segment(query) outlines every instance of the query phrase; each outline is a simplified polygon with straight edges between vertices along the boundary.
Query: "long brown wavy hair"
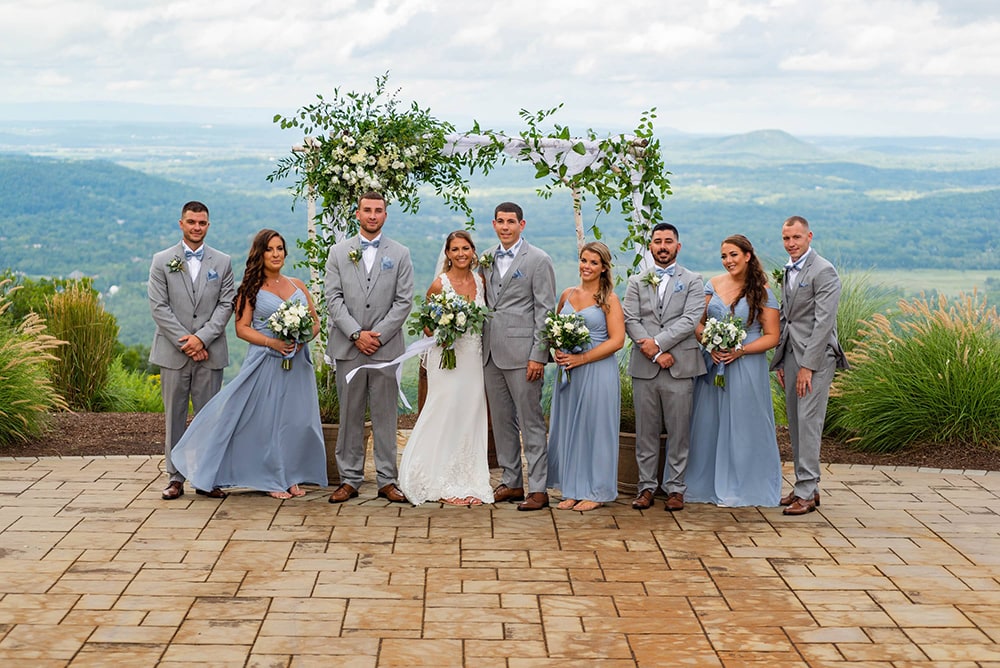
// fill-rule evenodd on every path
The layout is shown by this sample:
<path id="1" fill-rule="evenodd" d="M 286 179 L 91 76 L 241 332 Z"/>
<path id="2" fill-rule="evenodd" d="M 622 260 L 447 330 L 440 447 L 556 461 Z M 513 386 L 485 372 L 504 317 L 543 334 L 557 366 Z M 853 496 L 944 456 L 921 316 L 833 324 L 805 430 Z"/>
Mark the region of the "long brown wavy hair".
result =
<path id="1" fill-rule="evenodd" d="M 748 326 L 757 319 L 767 303 L 767 276 L 761 264 L 749 239 L 743 235 L 737 234 L 728 237 L 722 241 L 722 245 L 733 245 L 749 255 L 744 285 L 742 291 L 733 302 L 730 308 L 733 313 L 739 299 L 745 297 L 748 305 L 748 319 L 746 325 Z"/>
<path id="2" fill-rule="evenodd" d="M 612 278 L 612 257 L 609 248 L 601 242 L 593 241 L 586 244 L 580 249 L 580 259 L 582 259 L 582 254 L 588 251 L 598 255 L 601 259 L 602 269 L 599 279 L 598 285 L 598 289 L 594 296 L 596 303 L 606 312 L 609 310 L 608 297 L 613 291 L 614 285 Z"/>
<path id="3" fill-rule="evenodd" d="M 251 309 L 255 308 L 257 294 L 265 281 L 264 262 L 264 255 L 271 239 L 278 237 L 285 249 L 285 255 L 287 259 L 287 245 L 282 235 L 273 229 L 262 229 L 255 236 L 248 254 L 244 275 L 233 302 L 236 318 L 239 319 L 245 307 L 248 303 Z"/>

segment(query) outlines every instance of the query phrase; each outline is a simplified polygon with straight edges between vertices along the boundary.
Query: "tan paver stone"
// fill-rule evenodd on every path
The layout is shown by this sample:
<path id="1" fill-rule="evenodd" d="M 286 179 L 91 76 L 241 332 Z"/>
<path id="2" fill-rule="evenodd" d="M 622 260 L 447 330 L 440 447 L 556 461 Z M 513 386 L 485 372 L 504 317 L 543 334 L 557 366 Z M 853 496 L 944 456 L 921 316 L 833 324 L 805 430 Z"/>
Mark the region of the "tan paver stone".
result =
<path id="1" fill-rule="evenodd" d="M 67 624 L 30 624 L 22 623 L 14 626 L 0 641 L 0 653 L 18 652 L 23 659 L 70 659 L 80 648 L 94 630 L 94 626 L 79 626 Z"/>
<path id="2" fill-rule="evenodd" d="M 253 653 L 258 654 L 286 654 L 336 656 L 339 664 L 340 657 L 347 656 L 366 656 L 374 658 L 378 655 L 380 641 L 376 638 L 358 637 L 343 638 L 331 637 L 269 636 L 258 636 L 253 647 Z"/>
<path id="3" fill-rule="evenodd" d="M 249 646 L 253 641 L 261 625 L 261 621 L 256 619 L 188 619 L 183 622 L 174 639 L 174 643 L 187 644 L 221 645 L 228 644 Z"/>
<path id="4" fill-rule="evenodd" d="M 911 661 L 925 661 L 928 657 L 919 647 L 913 644 L 876 644 L 872 643 L 862 644 L 840 643 L 836 645 L 847 661 L 890 661 L 894 662 L 906 660 Z M 966 656 L 961 658 L 970 658 Z"/>
<path id="5" fill-rule="evenodd" d="M 247 620 L 260 620 L 264 618 L 272 601 L 265 597 L 203 597 L 195 600 L 186 615 L 188 619 Z"/>
<path id="6" fill-rule="evenodd" d="M 551 632 L 546 629 L 546 638 L 549 654 L 554 657 L 576 658 L 581 659 L 589 658 L 608 659 L 630 659 L 632 655 L 626 636 L 622 633 L 577 633 Z"/>
<path id="7" fill-rule="evenodd" d="M 420 630 L 423 620 L 423 606 L 421 601 L 404 600 L 352 599 L 348 604 L 343 627 L 351 629 Z M 431 621 L 446 621 L 444 618 Z"/>
<path id="8" fill-rule="evenodd" d="M 861 627 L 828 627 L 799 629 L 786 626 L 785 630 L 789 637 L 796 646 L 809 644 L 858 643 L 874 642 L 872 640 Z M 906 638 L 900 638 L 900 642 Z"/>
<path id="9" fill-rule="evenodd" d="M 499 622 L 539 623 L 541 619 L 539 610 L 533 607 L 519 608 L 502 608 L 498 607 L 484 608 L 450 607 L 428 607 L 423 612 L 423 617 L 426 622 L 450 622 L 458 624 L 466 623 L 471 624 L 478 623 Z M 354 600 L 350 603 L 353 607 Z"/>
<path id="10" fill-rule="evenodd" d="M 268 614 L 259 631 L 258 636 L 305 637 L 335 637 L 341 633 L 341 626 L 340 619 L 319 619 L 284 613 Z"/>
<path id="11" fill-rule="evenodd" d="M 754 611 L 728 611 L 724 610 L 708 611 L 698 610 L 698 616 L 706 631 L 726 632 L 737 631 L 744 628 L 770 631 L 769 627 L 806 627 L 814 625 L 813 618 L 805 612 L 760 610 Z"/>
<path id="12" fill-rule="evenodd" d="M 785 590 L 754 590 L 726 589 L 723 593 L 730 607 L 734 610 L 771 610 L 804 611 L 805 609 L 801 601 L 793 592 Z"/>
<path id="13" fill-rule="evenodd" d="M 317 579 L 317 573 L 305 571 L 285 572 L 261 572 L 249 572 L 238 589 L 238 596 L 250 596 L 267 597 L 285 595 L 283 596 L 310 596 L 314 590 Z"/>
<path id="14" fill-rule="evenodd" d="M 501 597 L 496 594 L 459 594 L 429 593 L 425 598 L 425 607 L 429 608 L 438 607 L 459 608 L 463 607 L 484 608 L 501 608 Z"/>
<path id="15" fill-rule="evenodd" d="M 386 639 L 382 643 L 379 655 L 379 666 L 405 666 L 409 665 L 428 666 L 463 666 L 463 644 L 460 640 L 438 639 L 409 639 L 405 640 Z"/>
<path id="16" fill-rule="evenodd" d="M 810 610 L 817 625 L 824 627 L 835 626 L 849 626 L 854 625 L 866 627 L 894 626 L 892 619 L 882 611 L 849 610 L 838 610 L 834 611 L 822 610 Z M 789 623 L 789 626 L 799 626 L 800 624 Z"/>
<path id="17" fill-rule="evenodd" d="M 70 668 L 105 668 L 110 665 L 120 668 L 146 668 L 157 665 L 158 660 L 166 648 L 166 644 L 159 645 L 142 643 L 108 643 L 88 642 L 73 658 L 69 664 Z"/>
<path id="18" fill-rule="evenodd" d="M 529 640 L 481 640 L 471 639 L 464 642 L 466 657 L 487 658 L 493 660 L 498 660 L 508 659 L 508 665 L 512 665 L 513 659 L 526 658 L 543 658 L 547 656 L 545 644 L 541 641 Z M 470 662 L 470 665 L 484 665 Z"/>
<path id="19" fill-rule="evenodd" d="M 294 542 L 286 541 L 261 543 L 254 541 L 230 541 L 223 550 L 216 565 L 218 568 L 230 570 L 281 570 L 291 551 Z"/>
<path id="20" fill-rule="evenodd" d="M 106 624 L 98 626 L 87 642 L 109 643 L 150 644 L 165 644 L 170 643 L 176 631 L 173 627 L 159 626 L 143 626 Z"/>
<path id="21" fill-rule="evenodd" d="M 171 610 L 165 611 L 153 610 L 148 613 L 140 625 L 148 626 L 166 626 L 176 628 L 180 626 L 185 617 L 185 611 L 181 610 Z"/>
<path id="22" fill-rule="evenodd" d="M 105 594 L 85 594 L 79 597 L 76 603 L 73 607 L 76 610 L 110 610 L 118 600 L 118 596 Z"/>
<path id="23" fill-rule="evenodd" d="M 642 667 L 652 667 L 663 666 L 666 660 L 672 666 L 719 667 L 723 666 L 716 652 L 704 634 L 649 635 L 645 634 L 628 634 L 628 641 L 638 665 Z"/>
<path id="24" fill-rule="evenodd" d="M 554 596 L 544 595 L 539 597 L 542 616 L 574 616 L 583 617 L 606 616 L 617 616 L 613 598 L 609 596 L 604 597 L 575 595 L 571 596 Z"/>
<path id="25" fill-rule="evenodd" d="M 896 624 L 903 627 L 942 627 L 957 628 L 973 626 L 972 622 L 959 610 L 952 606 L 924 605 L 884 605 L 885 612 L 892 617 Z"/>
<path id="26" fill-rule="evenodd" d="M 174 664 L 187 666 L 196 665 L 227 666 L 244 666 L 250 650 L 250 645 L 232 644 L 185 644 L 175 641 L 167 649 L 159 666 L 161 668 Z"/>
<path id="27" fill-rule="evenodd" d="M 106 610 L 87 610 L 75 609 L 68 612 L 62 622 L 73 625 L 92 626 L 138 626 L 146 616 L 146 611 Z"/>

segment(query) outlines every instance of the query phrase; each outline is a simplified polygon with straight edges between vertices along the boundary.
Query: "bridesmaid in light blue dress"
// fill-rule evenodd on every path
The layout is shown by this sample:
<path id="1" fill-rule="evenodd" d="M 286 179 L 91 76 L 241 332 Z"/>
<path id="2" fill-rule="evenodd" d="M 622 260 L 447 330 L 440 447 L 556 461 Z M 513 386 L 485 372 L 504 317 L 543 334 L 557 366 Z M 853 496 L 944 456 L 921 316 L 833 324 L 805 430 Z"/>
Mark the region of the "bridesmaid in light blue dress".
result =
<path id="1" fill-rule="evenodd" d="M 583 317 L 590 332 L 591 340 L 578 354 L 555 350 L 555 361 L 565 371 L 570 372 L 570 380 L 557 380 L 553 393 L 548 446 L 548 486 L 560 489 L 563 499 L 556 508 L 589 511 L 617 498 L 617 474 L 620 410 L 620 388 L 616 352 L 624 346 L 625 332 L 624 315 L 618 297 L 614 294 L 610 251 L 602 242 L 590 242 L 581 249 L 579 267 L 581 285 L 563 291 L 558 307 L 559 313 L 577 313 Z"/>
<path id="2" fill-rule="evenodd" d="M 722 319 L 731 314 L 742 319 L 747 335 L 740 350 L 704 354 L 709 373 L 697 380 L 694 393 L 690 450 L 686 476 L 688 501 L 711 503 L 721 506 L 777 506 L 780 498 L 781 466 L 777 443 L 766 352 L 777 345 L 779 336 L 779 306 L 767 283 L 767 278 L 749 240 L 741 234 L 723 240 L 721 258 L 727 273 L 716 277 L 706 284 L 706 311 L 695 334 L 700 338 L 707 318 Z M 725 387 L 714 385 L 716 374 L 724 369 Z"/>
<path id="3" fill-rule="evenodd" d="M 175 448 L 173 456 L 178 469 L 198 489 L 244 487 L 264 491 L 276 498 L 283 499 L 305 495 L 298 483 L 327 485 L 325 449 L 320 421 L 314 367 L 306 345 L 282 341 L 267 328 L 267 319 L 287 300 L 307 304 L 313 320 L 313 337 L 319 332 L 319 320 L 310 296 L 302 282 L 280 274 L 287 253 L 284 240 L 277 231 L 265 229 L 258 233 L 249 252 L 245 274 L 234 303 L 237 335 L 250 343 L 247 355 L 236 378 L 229 383 L 198 413 Z M 283 369 L 283 358 L 291 355 L 291 369 Z"/>

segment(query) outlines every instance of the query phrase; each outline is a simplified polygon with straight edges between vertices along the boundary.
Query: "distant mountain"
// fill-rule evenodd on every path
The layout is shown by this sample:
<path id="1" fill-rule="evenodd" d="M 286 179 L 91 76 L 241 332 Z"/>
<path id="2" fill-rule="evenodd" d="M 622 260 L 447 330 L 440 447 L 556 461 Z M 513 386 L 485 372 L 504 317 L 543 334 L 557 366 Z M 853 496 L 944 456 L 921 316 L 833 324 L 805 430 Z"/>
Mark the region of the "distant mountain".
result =
<path id="1" fill-rule="evenodd" d="M 733 160 L 764 162 L 772 164 L 780 162 L 800 162 L 826 159 L 829 155 L 817 146 L 797 138 L 786 132 L 779 130 L 757 130 L 749 133 L 720 137 L 708 137 L 686 138 L 675 136 L 663 139 L 662 142 L 668 154 L 675 150 L 682 154 L 682 159 L 691 158 Z"/>

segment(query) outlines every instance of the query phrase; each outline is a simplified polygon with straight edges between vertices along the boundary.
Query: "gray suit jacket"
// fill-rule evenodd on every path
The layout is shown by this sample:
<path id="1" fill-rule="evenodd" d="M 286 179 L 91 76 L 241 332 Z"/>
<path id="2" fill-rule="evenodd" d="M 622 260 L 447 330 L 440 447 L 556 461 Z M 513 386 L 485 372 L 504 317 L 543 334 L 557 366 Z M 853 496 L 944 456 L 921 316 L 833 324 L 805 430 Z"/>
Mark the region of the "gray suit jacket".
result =
<path id="1" fill-rule="evenodd" d="M 221 369 L 230 364 L 225 329 L 232 314 L 235 289 L 230 256 L 206 245 L 200 271 L 193 285 L 186 264 L 181 271 L 172 271 L 166 266 L 174 257 L 184 261 L 184 244 L 179 243 L 155 254 L 151 263 L 147 291 L 152 315 L 156 328 L 149 356 L 149 361 L 164 368 L 177 369 L 183 367 L 189 358 L 180 349 L 179 337 L 193 334 L 201 340 L 208 350 L 208 359 L 203 363 L 206 368 Z"/>
<path id="2" fill-rule="evenodd" d="M 695 330 L 705 308 L 704 282 L 700 275 L 687 270 L 678 263 L 661 305 L 656 287 L 643 282 L 649 271 L 629 277 L 623 306 L 627 334 L 634 341 L 646 338 L 655 339 L 661 351 L 668 352 L 675 358 L 675 363 L 666 370 L 675 378 L 691 378 L 706 374 L 706 367 L 695 336 Z M 637 346 L 633 346 L 630 354 L 629 371 L 631 376 L 643 379 L 653 379 L 661 370 L 660 366 L 646 357 Z"/>
<path id="3" fill-rule="evenodd" d="M 366 272 L 363 258 L 356 263 L 349 258 L 349 252 L 360 248 L 360 236 L 356 235 L 331 247 L 326 265 L 325 282 L 325 298 L 329 316 L 329 329 L 327 355 L 334 360 L 354 359 L 362 354 L 348 337 L 358 330 L 381 332 L 381 347 L 367 359 L 373 361 L 390 361 L 405 351 L 405 344 L 402 329 L 412 307 L 414 283 L 409 249 L 382 234 L 371 272 Z"/>
<path id="4" fill-rule="evenodd" d="M 483 358 L 484 364 L 492 357 L 497 367 L 501 369 L 525 368 L 529 360 L 544 364 L 549 361 L 549 352 L 541 337 L 547 313 L 555 309 L 556 300 L 554 268 L 550 257 L 543 251 L 524 241 L 503 279 L 492 264 L 483 271 L 487 303 L 493 314 L 486 321 L 483 336 Z"/>
<path id="5" fill-rule="evenodd" d="M 839 276 L 831 263 L 812 251 L 806 259 L 796 278 L 796 286 L 788 285 L 788 272 L 782 284 L 782 300 L 780 312 L 781 335 L 769 368 L 773 370 L 783 367 L 785 353 L 790 346 L 799 365 L 814 371 L 820 368 L 830 350 L 835 354 L 837 368 L 850 368 L 837 338 L 837 313 L 841 288 Z"/>

